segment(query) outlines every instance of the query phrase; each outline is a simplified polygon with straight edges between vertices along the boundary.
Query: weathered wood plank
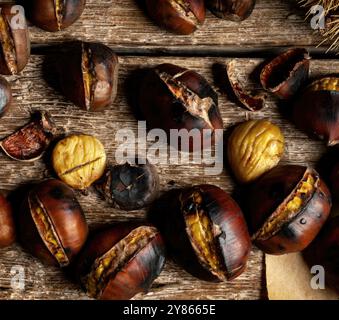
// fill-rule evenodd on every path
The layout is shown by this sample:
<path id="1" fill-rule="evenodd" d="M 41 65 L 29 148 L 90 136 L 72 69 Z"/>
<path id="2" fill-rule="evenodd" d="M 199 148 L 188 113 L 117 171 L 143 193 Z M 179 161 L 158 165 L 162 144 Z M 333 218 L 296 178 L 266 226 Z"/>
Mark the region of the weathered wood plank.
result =
<path id="1" fill-rule="evenodd" d="M 114 155 L 118 145 L 115 141 L 115 135 L 118 129 L 130 128 L 136 132 L 137 123 L 128 104 L 125 93 L 126 81 L 134 71 L 142 66 L 152 66 L 160 63 L 169 62 L 185 66 L 201 72 L 214 86 L 220 94 L 220 107 L 226 128 L 249 118 L 268 118 L 280 125 L 286 137 L 287 145 L 283 163 L 315 164 L 326 149 L 321 142 L 310 140 L 281 115 L 274 98 L 269 98 L 267 107 L 257 113 L 249 113 L 230 102 L 215 84 L 212 70 L 216 69 L 216 64 L 224 64 L 228 60 L 223 58 L 171 58 L 121 57 L 121 71 L 118 97 L 111 109 L 101 113 L 87 113 L 78 109 L 67 101 L 48 84 L 55 76 L 51 70 L 51 62 L 43 62 L 47 59 L 42 56 L 33 56 L 28 66 L 20 76 L 10 78 L 14 88 L 15 106 L 0 122 L 0 138 L 5 136 L 27 121 L 32 110 L 41 109 L 50 111 L 58 126 L 63 127 L 67 133 L 82 132 L 95 135 L 104 143 L 110 161 L 114 162 Z M 46 267 L 16 246 L 0 251 L 0 299 L 86 299 L 85 295 L 57 269 Z M 201 299 L 259 299 L 265 290 L 262 286 L 263 280 L 263 272 L 262 268 L 263 256 L 258 250 L 253 249 L 248 269 L 241 277 L 229 283 L 221 284 L 212 284 L 196 280 L 173 263 L 169 262 L 149 293 L 136 297 L 142 299 L 178 299 L 182 298 Z M 206 183 L 214 184 L 232 193 L 234 189 L 234 184 L 227 168 L 224 173 L 218 176 L 206 176 L 201 165 L 192 165 L 172 166 L 167 164 L 158 166 L 161 179 L 162 190 L 170 189 L 169 182 L 174 181 L 179 185 Z M 8 159 L 4 154 L 0 154 L 0 189 L 12 190 L 24 183 L 39 180 L 52 175 L 43 160 L 30 164 L 24 164 Z M 144 212 L 125 212 L 111 208 L 102 201 L 92 189 L 88 196 L 77 194 L 83 207 L 91 227 L 110 222 L 144 218 Z M 339 72 L 339 60 L 322 61 L 314 60 L 311 64 L 312 76 Z M 237 64 L 241 80 L 247 82 L 248 76 L 262 61 L 254 59 L 238 59 Z M 26 275 L 26 285 L 23 291 L 11 287 L 11 270 L 13 266 L 23 267 Z M 249 86 L 253 88 L 260 86 L 249 80 Z M 43 80 L 47 73 L 49 81 Z"/>
<path id="2" fill-rule="evenodd" d="M 31 31 L 32 42 L 39 45 L 54 44 L 66 41 L 76 40 L 99 41 L 109 45 L 119 52 L 126 52 L 130 54 L 152 52 L 172 53 L 193 52 L 219 54 L 232 52 L 236 55 L 239 51 L 246 52 L 277 47 L 296 46 L 314 47 L 321 42 L 321 37 L 310 28 L 309 22 L 304 20 L 304 12 L 298 9 L 294 0 L 258 0 L 254 11 L 250 18 L 240 24 L 233 22 L 218 19 L 208 12 L 205 24 L 202 28 L 192 35 L 186 36 L 173 35 L 159 28 L 150 20 L 142 9 L 141 0 L 108 0 L 102 1 L 88 0 L 86 8 L 80 20 L 68 29 L 58 33 L 48 33 L 32 26 Z"/>

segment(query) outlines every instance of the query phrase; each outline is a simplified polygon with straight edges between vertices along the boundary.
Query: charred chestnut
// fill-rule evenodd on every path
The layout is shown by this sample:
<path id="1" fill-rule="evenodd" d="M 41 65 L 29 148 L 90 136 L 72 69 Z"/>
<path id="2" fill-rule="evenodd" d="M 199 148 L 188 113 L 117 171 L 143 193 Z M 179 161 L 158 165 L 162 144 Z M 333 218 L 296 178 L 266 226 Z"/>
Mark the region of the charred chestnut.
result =
<path id="1" fill-rule="evenodd" d="M 126 300 L 131 298 L 138 293 L 146 292 L 160 273 L 163 267 L 165 259 L 165 251 L 163 242 L 160 233 L 155 227 L 147 225 L 123 224 L 119 224 L 98 232 L 89 239 L 78 261 L 77 274 L 84 289 L 90 297 L 105 300 Z"/>
<path id="2" fill-rule="evenodd" d="M 15 75 L 22 71 L 27 64 L 30 56 L 30 42 L 25 15 L 13 5 L 9 4 L 0 4 L 0 40 L 1 38 L 0 47 L 0 74 L 9 75 Z M 12 21 L 15 16 L 15 22 Z"/>
<path id="3" fill-rule="evenodd" d="M 82 13 L 85 7 L 86 0 L 30 0 L 25 2 L 25 7 L 29 20 L 34 24 L 40 28 L 45 30 L 53 32 L 62 30 L 68 27 L 78 20 Z"/>
<path id="4" fill-rule="evenodd" d="M 123 165 L 109 166 L 103 177 L 96 185 L 97 190 L 104 196 L 106 200 L 110 202 L 117 207 L 126 210 L 134 210 L 142 208 L 150 204 L 157 196 L 159 188 L 159 177 L 154 166 L 148 163 L 142 164 L 137 160 L 134 165 L 127 162 Z"/>
<path id="5" fill-rule="evenodd" d="M 204 22 L 205 18 L 205 7 L 204 0 L 146 0 L 147 9 L 149 14 L 154 21 L 159 25 L 168 30 L 175 33 L 185 35 L 190 34 L 197 30 Z"/>
<path id="6" fill-rule="evenodd" d="M 103 44 L 95 43 L 83 43 L 70 50 L 66 60 L 63 56 L 59 62 L 59 73 L 61 88 L 67 98 L 75 104 L 85 110 L 90 111 L 101 111 L 110 106 L 114 101 L 117 93 L 118 77 L 118 57 L 112 50 Z"/>
<path id="7" fill-rule="evenodd" d="M 170 252 L 176 260 L 195 276 L 208 281 L 222 281 L 234 279 L 245 270 L 248 257 L 251 247 L 251 242 L 246 223 L 241 210 L 235 201 L 224 191 L 214 185 L 199 185 L 185 189 L 172 191 L 164 200 L 162 206 L 157 207 L 154 211 L 154 221 L 158 219 L 159 225 L 166 241 Z"/>
<path id="8" fill-rule="evenodd" d="M 320 79 L 314 82 L 305 89 L 295 101 L 293 111 L 293 117 L 294 121 L 298 127 L 308 133 L 309 135 L 326 141 L 329 146 L 333 146 L 339 143 L 339 77 L 329 77 Z"/>
<path id="9" fill-rule="evenodd" d="M 0 118 L 4 116 L 10 107 L 12 102 L 12 91 L 11 86 L 8 82 L 7 80 L 2 77 L 0 77 Z"/>
<path id="10" fill-rule="evenodd" d="M 58 265 L 62 267 L 68 266 L 80 250 L 85 242 L 88 234 L 88 228 L 85 217 L 80 205 L 75 197 L 73 190 L 59 180 L 47 180 L 37 185 L 31 190 L 25 198 L 19 214 L 18 223 L 19 228 L 18 233 L 21 243 L 27 250 L 46 264 L 54 265 Z"/>
<path id="11" fill-rule="evenodd" d="M 33 115 L 32 120 L 26 125 L 4 139 L 0 141 L 0 147 L 5 153 L 7 155 L 14 160 L 25 162 L 32 162 L 41 158 L 57 132 L 57 129 L 53 121 L 48 112 L 38 112 Z"/>
<path id="12" fill-rule="evenodd" d="M 253 234 L 252 238 L 257 246 L 265 252 L 271 254 L 282 254 L 301 251 L 307 247 L 316 236 L 325 222 L 330 212 L 331 206 L 331 198 L 329 190 L 317 172 L 313 169 L 301 166 L 290 165 L 286 166 L 280 166 L 273 169 L 260 178 L 253 186 L 249 194 L 248 206 Z"/>
<path id="13" fill-rule="evenodd" d="M 12 210 L 12 208 L 10 204 L 5 196 L 1 191 L 0 193 L 0 248 L 3 248 L 9 246 L 14 243 L 16 237 L 15 226 Z"/>
<path id="14" fill-rule="evenodd" d="M 283 53 L 274 59 L 263 68 L 260 76 L 260 80 L 263 88 L 275 94 L 281 99 L 288 99 L 294 96 L 300 88 L 306 81 L 309 75 L 310 57 L 306 49 L 300 48 L 294 48 L 296 49 L 291 49 Z"/>
<path id="15" fill-rule="evenodd" d="M 238 22 L 242 21 L 248 18 L 251 14 L 255 6 L 256 0 L 207 0 L 206 4 L 209 10 L 215 15 L 220 18 L 233 21 Z"/>
<path id="16" fill-rule="evenodd" d="M 203 149 L 206 144 L 210 146 L 215 141 L 215 129 L 223 129 L 223 123 L 218 106 L 218 98 L 217 94 L 206 80 L 199 74 L 193 71 L 171 64 L 162 64 L 149 71 L 140 85 L 140 89 L 138 101 L 140 109 L 146 120 L 149 128 L 160 128 L 166 131 L 169 137 L 170 130 L 173 129 L 177 130 L 186 129 L 190 134 L 189 142 L 182 139 L 180 144 L 175 146 L 183 151 L 194 151 Z"/>

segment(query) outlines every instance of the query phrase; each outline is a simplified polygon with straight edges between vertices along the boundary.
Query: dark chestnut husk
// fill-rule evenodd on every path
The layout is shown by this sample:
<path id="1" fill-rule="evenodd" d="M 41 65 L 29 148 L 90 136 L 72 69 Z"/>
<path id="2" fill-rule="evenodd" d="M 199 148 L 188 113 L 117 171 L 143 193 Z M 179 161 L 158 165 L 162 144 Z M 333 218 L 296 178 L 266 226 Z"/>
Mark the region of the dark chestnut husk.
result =
<path id="1" fill-rule="evenodd" d="M 24 69 L 28 62 L 30 55 L 30 39 L 25 16 L 20 11 L 16 10 L 14 4 L 0 4 L 0 40 L 1 38 L 0 47 L 0 74 L 7 75 L 14 75 L 19 73 Z"/>
<path id="2" fill-rule="evenodd" d="M 252 13 L 256 3 L 256 0 L 207 0 L 206 3 L 207 8 L 215 15 L 220 18 L 237 22 L 240 22 L 248 18 Z"/>
<path id="3" fill-rule="evenodd" d="M 33 114 L 31 122 L 4 139 L 0 141 L 0 147 L 5 153 L 7 155 L 14 160 L 25 162 L 32 162 L 40 159 L 48 147 L 57 132 L 57 129 L 53 121 L 48 112 L 38 112 Z"/>
<path id="4" fill-rule="evenodd" d="M 339 77 L 326 77 L 315 81 L 304 90 L 295 101 L 293 109 L 293 119 L 297 126 L 299 128 L 307 133 L 311 136 L 325 141 L 329 146 L 333 146 L 339 143 Z"/>
<path id="5" fill-rule="evenodd" d="M 139 293 L 146 293 L 149 289 L 162 270 L 165 260 L 165 247 L 161 236 L 159 232 L 155 227 L 145 224 L 126 223 L 112 226 L 97 232 L 92 236 L 89 239 L 77 262 L 77 275 L 82 286 L 89 296 L 97 299 L 108 300 L 125 300 L 130 299 Z"/>
<path id="6" fill-rule="evenodd" d="M 18 215 L 18 234 L 21 244 L 33 255 L 46 264 L 64 267 L 68 266 L 79 252 L 84 244 L 86 240 L 88 232 L 88 226 L 82 209 L 76 198 L 72 189 L 62 182 L 58 180 L 46 180 L 33 187 L 28 193 L 24 200 L 20 211 Z"/>
<path id="7" fill-rule="evenodd" d="M 159 187 L 159 176 L 154 166 L 149 163 L 141 164 L 140 163 L 137 158 L 135 164 L 126 163 L 121 165 L 109 166 L 105 174 L 96 184 L 96 188 L 104 197 L 108 201 L 114 206 L 126 210 L 133 210 L 140 209 L 151 204 L 158 195 Z"/>
<path id="8" fill-rule="evenodd" d="M 82 13 L 85 7 L 86 0 L 30 0 L 25 2 L 25 7 L 29 20 L 35 25 L 44 30 L 52 32 L 59 31 L 64 29 L 68 27 L 78 20 Z"/>
<path id="9" fill-rule="evenodd" d="M 117 92 L 119 63 L 117 55 L 108 47 L 99 43 L 81 43 L 70 50 L 66 60 L 64 56 L 60 59 L 58 66 L 61 88 L 67 98 L 78 106 L 87 111 L 102 111 L 111 105 L 115 100 Z"/>
<path id="10" fill-rule="evenodd" d="M 1 77 L 0 78 L 0 118 L 4 116 L 6 114 L 10 107 L 12 103 L 12 91 L 11 86 L 5 78 Z"/>
<path id="11" fill-rule="evenodd" d="M 216 282 L 235 279 L 245 270 L 251 247 L 250 238 L 245 220 L 241 210 L 235 201 L 224 191 L 214 185 L 198 185 L 183 189 L 173 190 L 164 196 L 151 210 L 151 218 L 159 227 L 167 244 L 169 252 L 177 262 L 193 275 L 203 280 Z"/>
<path id="12" fill-rule="evenodd" d="M 16 232 L 14 219 L 13 214 L 13 210 L 11 205 L 7 199 L 7 198 L 3 192 L 0 192 L 0 248 L 8 247 L 14 243 L 16 238 Z"/>
<path id="13" fill-rule="evenodd" d="M 148 12 L 152 19 L 160 26 L 172 32 L 183 35 L 187 35 L 192 33 L 198 29 L 204 22 L 205 18 L 205 7 L 204 0 L 146 0 L 146 4 Z"/>
<path id="14" fill-rule="evenodd" d="M 248 209 L 253 234 L 252 238 L 255 244 L 266 253 L 278 255 L 288 253 L 301 251 L 307 247 L 314 239 L 328 218 L 332 205 L 330 192 L 318 173 L 313 169 L 301 166 L 291 165 L 277 167 L 265 174 L 254 184 L 249 192 Z"/>
<path id="15" fill-rule="evenodd" d="M 309 75 L 310 57 L 306 49 L 300 48 L 294 48 L 283 53 L 271 61 L 264 67 L 260 75 L 260 80 L 263 88 L 273 93 L 281 99 L 288 99 L 294 96 L 307 80 Z"/>
<path id="16" fill-rule="evenodd" d="M 177 148 L 183 151 L 194 151 L 203 149 L 206 142 L 213 144 L 215 136 L 215 129 L 223 129 L 223 123 L 218 106 L 218 96 L 209 83 L 199 73 L 171 64 L 162 64 L 150 70 L 141 83 L 138 95 L 139 106 L 142 113 L 147 122 L 148 129 L 159 128 L 165 130 L 169 139 L 171 129 L 181 130 L 186 129 L 191 133 L 191 137 L 187 143 L 181 141 Z M 200 142 L 199 145 L 192 142 L 194 141 Z"/>

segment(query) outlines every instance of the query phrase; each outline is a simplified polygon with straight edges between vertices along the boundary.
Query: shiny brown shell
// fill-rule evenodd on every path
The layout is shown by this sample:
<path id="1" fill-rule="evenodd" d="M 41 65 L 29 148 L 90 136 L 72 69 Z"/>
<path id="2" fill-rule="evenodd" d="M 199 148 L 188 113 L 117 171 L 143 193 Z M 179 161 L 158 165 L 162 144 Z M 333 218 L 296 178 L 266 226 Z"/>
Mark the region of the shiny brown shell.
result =
<path id="1" fill-rule="evenodd" d="M 279 166 L 273 169 L 260 178 L 253 186 L 249 192 L 248 208 L 251 224 L 251 228 L 253 233 L 252 238 L 255 244 L 266 253 L 273 254 L 282 254 L 301 251 L 307 247 L 316 236 L 329 216 L 332 204 L 329 190 L 317 172 L 313 169 L 301 166 L 291 165 Z"/>
<path id="2" fill-rule="evenodd" d="M 256 0 L 206 0 L 206 4 L 209 10 L 215 15 L 220 18 L 237 22 L 240 22 L 246 19 L 251 15 L 256 3 Z"/>

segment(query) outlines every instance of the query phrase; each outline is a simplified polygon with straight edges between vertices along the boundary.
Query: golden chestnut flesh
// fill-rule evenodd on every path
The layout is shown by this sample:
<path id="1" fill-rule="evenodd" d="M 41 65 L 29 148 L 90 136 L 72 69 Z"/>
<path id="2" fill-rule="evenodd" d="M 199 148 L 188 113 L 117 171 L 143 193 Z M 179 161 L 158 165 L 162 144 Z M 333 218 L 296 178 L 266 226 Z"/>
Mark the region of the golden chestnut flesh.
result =
<path id="1" fill-rule="evenodd" d="M 285 139 L 279 127 L 266 120 L 250 120 L 239 125 L 234 129 L 229 139 L 227 153 L 230 166 L 237 180 L 241 183 L 248 183 L 253 181 L 277 165 L 282 157 L 284 151 Z"/>
<path id="2" fill-rule="evenodd" d="M 301 251 L 309 245 L 319 232 L 329 215 L 332 205 L 330 192 L 318 173 L 313 169 L 301 166 L 291 165 L 276 167 L 261 177 L 252 187 L 249 194 L 248 205 L 248 209 L 251 222 L 251 227 L 253 234 L 252 238 L 257 246 L 265 252 L 271 254 L 282 254 Z"/>
<path id="3" fill-rule="evenodd" d="M 104 174 L 106 166 L 106 155 L 103 144 L 96 138 L 90 135 L 81 135 L 72 135 L 58 142 L 52 153 L 52 164 L 55 171 L 59 178 L 68 185 L 75 189 L 85 190 Z"/>

